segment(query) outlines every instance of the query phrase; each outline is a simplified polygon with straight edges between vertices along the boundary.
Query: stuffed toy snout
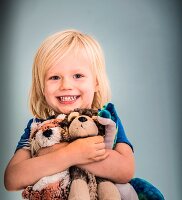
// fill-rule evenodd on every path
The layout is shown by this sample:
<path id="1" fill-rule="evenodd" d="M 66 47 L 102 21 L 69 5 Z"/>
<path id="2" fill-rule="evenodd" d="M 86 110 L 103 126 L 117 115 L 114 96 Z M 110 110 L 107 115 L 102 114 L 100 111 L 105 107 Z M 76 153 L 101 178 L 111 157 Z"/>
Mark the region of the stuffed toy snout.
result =
<path id="1" fill-rule="evenodd" d="M 41 147 L 46 147 L 51 146 L 60 142 L 61 138 L 61 127 L 53 127 L 55 128 L 51 128 L 45 131 L 44 132 L 40 130 L 41 131 L 38 131 L 35 137 L 37 142 L 40 146 Z"/>
<path id="2" fill-rule="evenodd" d="M 73 119 L 73 120 L 69 127 L 69 133 L 71 134 L 72 138 L 84 137 L 93 136 L 99 135 L 98 134 L 98 128 L 94 121 L 93 120 L 93 119 L 88 116 L 84 115 L 80 116 L 79 116 Z"/>

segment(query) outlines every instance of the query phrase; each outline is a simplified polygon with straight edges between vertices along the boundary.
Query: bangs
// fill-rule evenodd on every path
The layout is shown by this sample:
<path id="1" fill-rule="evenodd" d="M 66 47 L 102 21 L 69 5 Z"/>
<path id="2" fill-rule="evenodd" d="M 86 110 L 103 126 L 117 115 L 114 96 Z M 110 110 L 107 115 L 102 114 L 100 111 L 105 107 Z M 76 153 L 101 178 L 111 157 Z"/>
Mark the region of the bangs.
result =
<path id="1" fill-rule="evenodd" d="M 85 53 L 91 64 L 91 66 L 90 66 L 93 73 L 95 74 L 94 66 L 96 66 L 97 59 L 96 52 L 95 52 L 92 50 L 97 48 L 93 46 L 95 46 L 91 40 L 89 42 L 88 39 L 84 37 L 86 36 L 76 32 L 77 33 L 72 32 L 74 33 L 66 35 L 64 37 L 61 35 L 60 34 L 52 36 L 53 37 L 49 38 L 48 39 L 49 42 L 46 42 L 46 44 L 47 48 L 43 48 L 45 49 L 45 54 L 47 55 L 42 56 L 45 58 L 44 67 L 43 66 L 44 71 L 43 73 L 45 78 L 45 76 L 47 71 L 53 66 L 58 64 L 65 56 L 71 52 L 73 52 L 75 55 L 80 54 L 81 51 Z"/>
<path id="2" fill-rule="evenodd" d="M 52 66 L 58 64 L 67 54 L 71 52 L 78 53 L 79 50 L 81 49 L 85 49 L 84 46 L 83 42 L 79 36 L 78 37 L 78 33 L 71 33 L 73 34 L 66 35 L 66 34 L 62 36 L 63 35 L 54 35 L 50 38 L 48 38 L 49 42 L 46 44 L 48 48 L 46 48 L 46 53 L 47 55 L 45 56 L 46 60 L 46 70 L 47 70 Z"/>

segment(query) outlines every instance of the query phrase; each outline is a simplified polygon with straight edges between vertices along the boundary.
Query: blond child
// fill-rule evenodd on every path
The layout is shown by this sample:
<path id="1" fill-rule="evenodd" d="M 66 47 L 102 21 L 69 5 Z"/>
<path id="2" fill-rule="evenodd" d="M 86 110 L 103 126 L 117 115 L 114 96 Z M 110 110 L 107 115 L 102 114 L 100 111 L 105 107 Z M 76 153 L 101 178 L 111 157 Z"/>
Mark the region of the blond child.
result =
<path id="1" fill-rule="evenodd" d="M 56 33 L 48 37 L 41 45 L 36 54 L 33 66 L 32 77 L 32 84 L 30 96 L 30 108 L 37 121 L 42 121 L 60 113 L 68 113 L 76 108 L 89 108 L 98 109 L 102 107 L 106 102 L 110 101 L 110 90 L 107 76 L 105 68 L 104 57 L 99 43 L 92 37 L 76 30 L 68 30 Z M 134 175 L 134 157 L 131 145 L 124 133 L 117 141 L 114 150 L 105 148 L 104 139 L 100 136 L 91 137 L 77 140 L 71 143 L 62 143 L 46 149 L 41 150 L 38 157 L 31 158 L 28 139 L 30 134 L 30 128 L 33 120 L 31 118 L 17 146 L 16 151 L 9 163 L 5 172 L 5 186 L 7 190 L 19 190 L 33 184 L 43 177 L 63 171 L 72 166 L 76 165 L 89 171 L 97 176 L 109 179 L 116 183 L 128 183 Z M 137 199 L 134 190 L 130 189 L 130 193 L 134 192 L 133 199 Z M 119 191 L 122 193 L 122 186 Z"/>

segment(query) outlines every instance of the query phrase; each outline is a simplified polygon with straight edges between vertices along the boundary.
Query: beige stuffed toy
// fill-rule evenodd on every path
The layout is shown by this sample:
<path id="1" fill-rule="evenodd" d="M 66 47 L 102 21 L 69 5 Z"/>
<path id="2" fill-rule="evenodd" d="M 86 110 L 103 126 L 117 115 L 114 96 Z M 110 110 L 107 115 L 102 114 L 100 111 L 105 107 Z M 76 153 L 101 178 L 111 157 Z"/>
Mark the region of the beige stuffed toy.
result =
<path id="1" fill-rule="evenodd" d="M 120 200 L 121 197 L 117 188 L 111 181 L 102 179 L 94 176 L 93 174 L 85 170 L 79 168 L 74 166 L 69 169 L 65 171 L 55 174 L 51 176 L 44 177 L 38 181 L 35 185 L 27 187 L 22 193 L 23 199 L 28 199 L 35 200 L 39 199 L 54 200 L 58 199 L 63 200 L 67 199 L 70 200 L 98 200 L 96 199 L 104 200 L 109 199 Z M 109 137 L 105 136 L 105 127 L 99 123 L 100 120 L 104 124 L 112 123 L 114 121 L 107 119 L 101 118 L 97 116 L 98 112 L 91 109 L 77 109 L 67 115 L 62 114 L 57 116 L 57 118 L 53 119 L 47 120 L 41 123 L 34 122 L 31 128 L 30 143 L 32 156 L 36 156 L 37 153 L 40 148 L 45 147 L 51 146 L 57 143 L 64 142 L 70 142 L 76 139 L 80 138 L 93 136 L 100 135 L 104 136 L 107 142 L 106 148 L 112 148 L 112 144 L 115 136 Z"/>

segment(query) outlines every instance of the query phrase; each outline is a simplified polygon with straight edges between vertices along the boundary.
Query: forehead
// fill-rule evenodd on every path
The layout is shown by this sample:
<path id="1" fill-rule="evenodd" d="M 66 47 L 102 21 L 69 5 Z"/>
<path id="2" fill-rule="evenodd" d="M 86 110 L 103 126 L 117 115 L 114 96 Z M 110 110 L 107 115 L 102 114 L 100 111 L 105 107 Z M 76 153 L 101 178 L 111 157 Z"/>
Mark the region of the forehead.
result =
<path id="1" fill-rule="evenodd" d="M 54 71 L 59 69 L 62 70 L 88 70 L 86 69 L 92 70 L 92 63 L 90 58 L 87 53 L 85 49 L 81 48 L 83 49 L 71 50 L 71 51 L 66 53 L 61 59 L 58 59 L 54 62 L 52 64 L 47 70 L 47 73 L 50 73 Z"/>

